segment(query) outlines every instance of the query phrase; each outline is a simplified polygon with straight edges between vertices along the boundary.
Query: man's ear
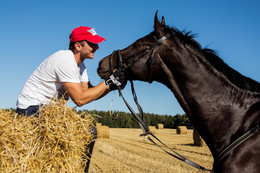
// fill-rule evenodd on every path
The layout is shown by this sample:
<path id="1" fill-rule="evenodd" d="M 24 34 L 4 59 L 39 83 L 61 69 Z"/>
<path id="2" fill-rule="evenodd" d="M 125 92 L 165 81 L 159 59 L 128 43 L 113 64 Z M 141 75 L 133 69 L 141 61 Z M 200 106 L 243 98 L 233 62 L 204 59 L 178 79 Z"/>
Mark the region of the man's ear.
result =
<path id="1" fill-rule="evenodd" d="M 79 42 L 75 42 L 75 49 L 78 51 L 80 51 L 81 47 L 81 44 Z"/>

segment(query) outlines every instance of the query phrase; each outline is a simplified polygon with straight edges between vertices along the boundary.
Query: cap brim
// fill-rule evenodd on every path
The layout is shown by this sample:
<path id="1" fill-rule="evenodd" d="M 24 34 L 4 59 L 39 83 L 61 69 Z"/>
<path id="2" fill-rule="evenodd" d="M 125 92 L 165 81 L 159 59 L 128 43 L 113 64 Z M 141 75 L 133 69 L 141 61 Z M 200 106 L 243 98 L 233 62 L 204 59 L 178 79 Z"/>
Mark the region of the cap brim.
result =
<path id="1" fill-rule="evenodd" d="M 104 41 L 106 39 L 97 35 L 94 36 L 89 39 L 86 40 L 92 43 L 98 44 Z"/>

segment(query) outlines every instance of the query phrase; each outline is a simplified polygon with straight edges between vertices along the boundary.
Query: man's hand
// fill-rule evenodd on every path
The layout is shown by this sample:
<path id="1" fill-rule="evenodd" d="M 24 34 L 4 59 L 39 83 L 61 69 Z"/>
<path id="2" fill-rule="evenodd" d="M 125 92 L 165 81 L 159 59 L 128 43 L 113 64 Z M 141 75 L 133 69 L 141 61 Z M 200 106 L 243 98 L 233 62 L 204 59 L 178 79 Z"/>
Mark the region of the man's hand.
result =
<path id="1" fill-rule="evenodd" d="M 111 91 L 114 90 L 116 90 L 118 86 L 119 87 L 121 88 L 119 89 L 123 89 L 125 87 L 126 83 L 125 75 L 123 71 L 122 70 L 118 70 L 113 73 L 112 74 L 109 78 L 105 80 L 105 84 L 108 86 Z"/>

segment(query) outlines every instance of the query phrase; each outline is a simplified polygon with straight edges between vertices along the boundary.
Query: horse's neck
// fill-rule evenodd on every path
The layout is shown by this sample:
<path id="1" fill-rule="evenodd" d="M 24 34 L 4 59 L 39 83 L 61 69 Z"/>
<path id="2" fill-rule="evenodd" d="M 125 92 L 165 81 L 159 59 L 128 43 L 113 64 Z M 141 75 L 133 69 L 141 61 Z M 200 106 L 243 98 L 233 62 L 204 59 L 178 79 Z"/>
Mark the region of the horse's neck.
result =
<path id="1" fill-rule="evenodd" d="M 243 115 L 245 115 L 249 108 L 249 106 L 257 102 L 257 99 L 252 99 L 252 93 L 238 88 L 229 82 L 225 77 L 215 72 L 204 67 L 200 64 L 193 63 L 185 64 L 185 61 L 181 61 L 183 66 L 178 68 L 176 64 L 171 64 L 169 60 L 166 62 L 159 56 L 159 62 L 162 70 L 164 71 L 165 75 L 161 75 L 163 80 L 161 82 L 168 86 L 172 91 L 182 107 L 206 141 L 211 149 L 213 154 L 218 154 L 225 146 L 229 144 L 230 139 L 243 123 Z M 190 63 L 191 56 L 189 60 Z M 185 70 L 182 68 L 185 67 Z"/>

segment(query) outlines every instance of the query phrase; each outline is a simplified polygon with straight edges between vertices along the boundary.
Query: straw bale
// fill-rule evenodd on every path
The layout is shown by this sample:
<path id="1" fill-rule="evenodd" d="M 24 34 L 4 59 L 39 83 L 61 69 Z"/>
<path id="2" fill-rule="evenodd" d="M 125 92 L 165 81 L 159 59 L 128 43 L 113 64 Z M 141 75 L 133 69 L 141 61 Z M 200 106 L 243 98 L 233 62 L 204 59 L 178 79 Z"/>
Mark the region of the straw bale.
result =
<path id="1" fill-rule="evenodd" d="M 92 127 L 92 119 L 90 115 L 84 116 L 76 114 L 74 110 L 66 106 L 66 101 L 61 100 L 56 102 L 54 101 L 44 107 L 44 109 L 40 108 L 38 117 L 33 116 L 29 117 L 17 115 L 16 113 L 5 111 L 0 108 L 0 172 L 78 172 L 84 172 L 84 168 L 87 160 L 85 153 L 86 147 L 91 141 L 93 137 L 90 132 L 90 128 Z"/>
<path id="2" fill-rule="evenodd" d="M 150 130 L 153 134 L 156 134 L 156 130 L 155 126 L 148 126 Z"/>
<path id="3" fill-rule="evenodd" d="M 178 126 L 176 132 L 177 130 L 177 134 L 187 134 L 187 127 L 185 126 Z"/>
<path id="4" fill-rule="evenodd" d="M 202 147 L 206 145 L 206 143 L 205 142 L 196 129 L 193 130 L 193 135 L 194 145 L 197 146 Z"/>
<path id="5" fill-rule="evenodd" d="M 163 129 L 164 127 L 164 125 L 162 124 L 157 124 L 157 129 Z"/>

